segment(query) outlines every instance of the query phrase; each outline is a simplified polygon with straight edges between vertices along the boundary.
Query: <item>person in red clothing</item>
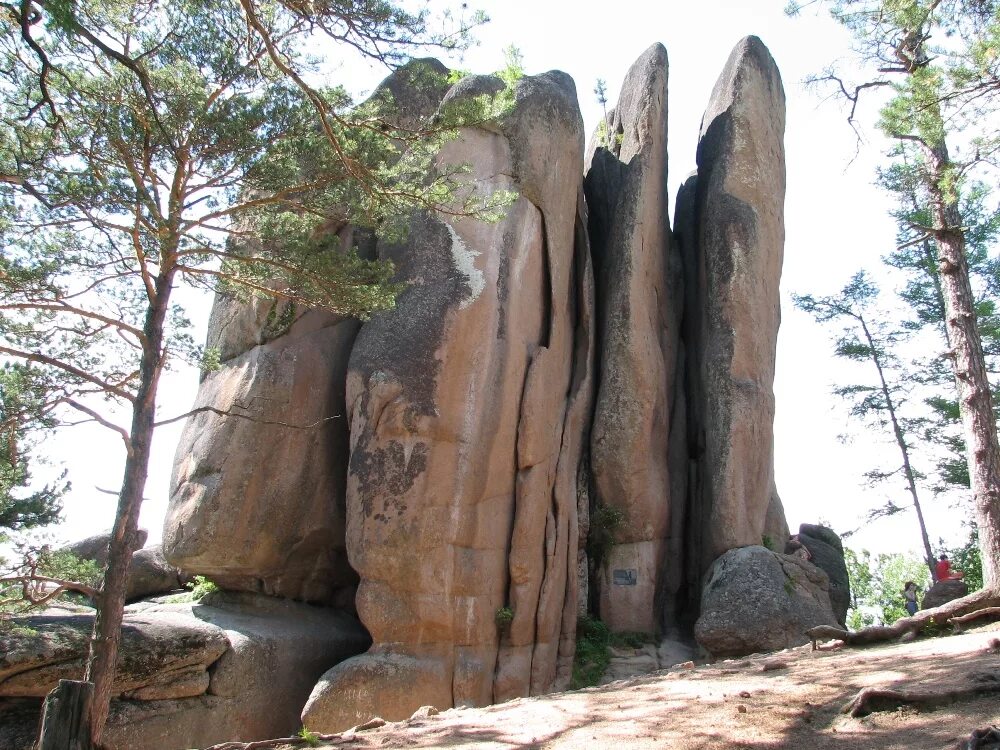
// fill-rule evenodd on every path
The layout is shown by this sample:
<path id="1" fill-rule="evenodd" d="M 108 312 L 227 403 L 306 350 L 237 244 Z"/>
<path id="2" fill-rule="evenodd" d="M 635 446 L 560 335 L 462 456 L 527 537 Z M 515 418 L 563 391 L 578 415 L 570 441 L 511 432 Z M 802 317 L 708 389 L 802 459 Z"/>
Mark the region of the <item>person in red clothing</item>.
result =
<path id="1" fill-rule="evenodd" d="M 946 554 L 942 553 L 935 567 L 935 577 L 937 581 L 948 580 L 955 580 L 963 578 L 964 572 L 951 569 L 951 564 Z"/>

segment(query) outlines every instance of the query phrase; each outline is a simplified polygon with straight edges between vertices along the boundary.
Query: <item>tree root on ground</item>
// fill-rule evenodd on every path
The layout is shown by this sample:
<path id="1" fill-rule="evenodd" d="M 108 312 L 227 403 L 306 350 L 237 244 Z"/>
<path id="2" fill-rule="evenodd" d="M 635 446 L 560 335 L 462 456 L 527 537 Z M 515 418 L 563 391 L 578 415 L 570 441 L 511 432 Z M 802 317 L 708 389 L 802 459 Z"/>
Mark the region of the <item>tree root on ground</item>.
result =
<path id="1" fill-rule="evenodd" d="M 806 635 L 811 639 L 813 651 L 817 649 L 818 640 L 833 639 L 841 640 L 847 645 L 856 646 L 895 640 L 915 638 L 924 627 L 931 624 L 952 624 L 958 633 L 964 623 L 982 616 L 992 614 L 992 610 L 1000 610 L 1000 592 L 988 590 L 980 590 L 959 599 L 953 600 L 933 609 L 923 610 L 910 617 L 902 618 L 891 625 L 876 625 L 867 627 L 857 631 L 849 631 L 836 627 L 824 625 L 814 627 L 807 630 Z"/>
<path id="2" fill-rule="evenodd" d="M 864 688 L 847 704 L 842 708 L 842 712 L 856 718 L 876 712 L 891 711 L 906 705 L 922 708 L 933 708 L 962 700 L 1000 692 L 1000 674 L 989 672 L 975 672 L 968 675 L 968 683 L 947 689 L 919 688 L 912 689 Z"/>
<path id="3" fill-rule="evenodd" d="M 308 739 L 301 736 L 281 738 L 251 742 L 229 741 L 213 745 L 205 750 L 271 750 L 275 748 L 291 746 L 296 747 L 306 747 L 313 746 L 321 742 L 334 745 L 347 744 L 352 738 L 346 738 L 339 734 L 319 734 L 313 733 Z"/>
<path id="4" fill-rule="evenodd" d="M 965 623 L 985 617 L 1000 617 L 1000 607 L 986 607 L 961 616 L 952 617 L 947 621 L 953 626 L 955 634 L 963 632 Z"/>

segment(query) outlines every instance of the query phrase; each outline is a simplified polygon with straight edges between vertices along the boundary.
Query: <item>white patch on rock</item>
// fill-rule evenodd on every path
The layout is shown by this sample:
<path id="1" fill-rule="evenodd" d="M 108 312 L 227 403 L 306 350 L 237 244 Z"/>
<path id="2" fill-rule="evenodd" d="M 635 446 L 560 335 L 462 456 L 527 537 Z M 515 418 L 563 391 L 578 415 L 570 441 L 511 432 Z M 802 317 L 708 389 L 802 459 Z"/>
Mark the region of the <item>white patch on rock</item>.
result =
<path id="1" fill-rule="evenodd" d="M 446 222 L 444 223 L 451 237 L 451 252 L 455 268 L 466 276 L 470 289 L 470 294 L 460 304 L 460 309 L 464 309 L 474 302 L 485 289 L 485 276 L 475 265 L 475 259 L 481 253 L 469 249 L 452 225 Z"/>

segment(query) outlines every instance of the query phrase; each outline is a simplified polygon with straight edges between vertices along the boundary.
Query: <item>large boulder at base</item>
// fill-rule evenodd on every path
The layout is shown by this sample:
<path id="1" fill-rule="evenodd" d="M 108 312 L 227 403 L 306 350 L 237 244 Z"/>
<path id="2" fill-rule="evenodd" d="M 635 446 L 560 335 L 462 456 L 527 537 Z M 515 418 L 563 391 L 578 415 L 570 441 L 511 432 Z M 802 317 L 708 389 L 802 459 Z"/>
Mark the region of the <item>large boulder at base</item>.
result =
<path id="1" fill-rule="evenodd" d="M 248 740 L 291 735 L 301 726 L 299 716 L 314 682 L 333 664 L 365 649 L 371 640 L 355 618 L 343 612 L 249 594 L 214 593 L 200 603 L 143 603 L 129 607 L 126 622 L 162 623 L 176 629 L 175 650 L 183 651 L 185 633 L 194 625 L 222 635 L 225 651 L 217 656 L 197 694 L 186 697 L 171 697 L 162 692 L 133 691 L 127 700 L 113 700 L 104 739 L 109 750 L 133 750 L 140 748 L 175 750 L 207 746 L 226 741 Z M 31 750 L 41 704 L 40 699 L 0 699 L 0 746 L 6 750 Z M 146 678 L 155 682 L 157 673 L 151 672 Z"/>
<path id="2" fill-rule="evenodd" d="M 822 570 L 796 556 L 775 553 L 761 546 L 749 546 L 729 551 L 716 560 L 710 568 L 702 595 L 701 614 L 695 625 L 694 633 L 698 644 L 714 657 L 738 656 L 758 652 L 767 652 L 807 643 L 806 629 L 818 625 L 838 625 L 830 603 L 828 578 Z"/>
<path id="3" fill-rule="evenodd" d="M 360 325 L 358 320 L 268 299 L 243 300 L 220 294 L 215 299 L 209 325 L 208 346 L 220 352 L 221 368 L 204 376 L 193 409 L 206 409 L 189 418 L 177 447 L 163 541 L 167 558 L 188 572 L 206 575 L 222 587 L 330 604 L 351 605 L 357 578 L 347 561 L 345 546 L 346 479 L 349 447 L 347 410 L 344 398 L 348 360 Z M 372 94 L 389 118 L 411 128 L 434 113 L 445 91 L 446 68 L 436 60 L 416 60 L 396 70 Z M 364 258 L 374 253 L 371 236 L 334 217 L 325 230 L 335 239 L 333 253 L 354 246 Z"/>
<path id="4" fill-rule="evenodd" d="M 127 581 L 126 600 L 130 601 L 166 593 L 183 588 L 188 579 L 184 573 L 166 561 L 162 551 L 162 546 L 158 544 L 139 549 L 134 552 L 129 565 Z M 102 567 L 106 565 L 110 536 L 110 531 L 69 544 L 62 549 L 82 559 L 94 561 Z M 144 545 L 147 534 L 146 530 L 140 530 L 138 542 Z"/>
<path id="5" fill-rule="evenodd" d="M 347 542 L 351 563 L 360 575 L 356 610 L 375 641 L 372 650 L 326 675 L 311 697 L 302 722 L 315 731 L 337 731 L 366 720 L 376 710 L 384 719 L 405 719 L 422 705 L 477 705 L 547 691 L 570 680 L 577 610 L 577 481 L 584 422 L 589 411 L 589 334 L 578 280 L 590 271 L 577 245 L 578 196 L 583 149 L 582 122 L 571 78 L 552 71 L 517 82 L 513 109 L 490 128 L 466 128 L 441 151 L 440 165 L 470 164 L 469 190 L 510 191 L 513 199 L 497 224 L 466 217 L 413 216 L 404 242 L 379 245 L 379 256 L 395 262 L 398 280 L 409 283 L 393 311 L 377 314 L 361 328 L 351 356 L 346 395 L 351 426 Z M 442 106 L 501 89 L 499 79 L 472 76 L 455 85 Z M 501 630 L 496 613 L 508 607 L 511 621 Z"/>
<path id="6" fill-rule="evenodd" d="M 783 527 L 773 476 L 773 441 L 775 344 L 780 320 L 779 287 L 784 241 L 785 160 L 783 143 L 785 99 L 779 71 L 765 46 L 754 36 L 739 41 L 717 82 L 702 122 L 697 155 L 698 174 L 690 184 L 696 194 L 678 200 L 678 228 L 686 228 L 682 244 L 688 283 L 685 334 L 688 341 L 689 394 L 697 403 L 689 404 L 689 445 L 696 468 L 691 483 L 691 515 L 694 524 L 692 560 L 702 573 L 716 557 L 733 548 L 760 543 L 766 528 L 772 533 Z"/>
<path id="7" fill-rule="evenodd" d="M 828 574 L 830 585 L 830 599 L 834 614 L 841 625 L 846 625 L 846 617 L 850 602 L 850 583 L 842 543 L 839 536 L 832 530 L 824 526 L 809 524 L 800 524 L 798 539 L 810 554 L 810 562 Z"/>
<path id="8" fill-rule="evenodd" d="M 623 521 L 601 567 L 599 616 L 615 631 L 657 632 L 660 628 L 658 598 L 662 595 L 664 570 L 680 568 L 679 545 L 669 546 L 673 501 L 683 506 L 683 497 L 673 498 L 669 462 L 669 439 L 673 414 L 678 353 L 678 334 L 682 303 L 680 257 L 671 244 L 667 174 L 667 51 L 658 43 L 649 48 L 631 67 L 622 85 L 618 103 L 594 137 L 585 182 L 598 304 L 599 380 L 591 436 L 590 463 L 597 504 L 620 509 Z"/>
<path id="9" fill-rule="evenodd" d="M 969 591 L 967 584 L 963 580 L 957 579 L 950 579 L 936 582 L 928 589 L 923 598 L 921 604 L 921 609 L 931 609 L 967 595 Z"/>

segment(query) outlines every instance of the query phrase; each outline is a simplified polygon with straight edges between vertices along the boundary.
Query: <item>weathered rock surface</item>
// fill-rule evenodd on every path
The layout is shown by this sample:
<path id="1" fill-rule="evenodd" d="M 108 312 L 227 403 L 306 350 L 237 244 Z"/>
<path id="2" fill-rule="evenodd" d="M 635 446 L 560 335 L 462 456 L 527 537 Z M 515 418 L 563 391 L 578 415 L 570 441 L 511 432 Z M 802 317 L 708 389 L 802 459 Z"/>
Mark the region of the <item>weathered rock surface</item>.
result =
<path id="1" fill-rule="evenodd" d="M 323 603 L 352 604 L 356 578 L 347 561 L 344 541 L 345 497 L 349 442 L 344 394 L 347 365 L 360 322 L 324 311 L 297 309 L 294 304 L 261 299 L 244 301 L 217 294 L 209 324 L 208 346 L 221 352 L 222 367 L 204 378 L 193 408 L 205 410 L 188 420 L 176 451 L 170 504 L 163 534 L 167 558 L 184 569 L 207 576 L 224 587 Z M 434 113 L 445 91 L 446 68 L 436 60 L 414 60 L 383 81 L 373 94 L 392 118 L 409 127 Z M 356 246 L 365 258 L 372 254 L 371 238 L 342 221 L 330 225 L 341 248 Z"/>
<path id="2" fill-rule="evenodd" d="M 785 171 L 783 141 L 785 106 L 780 74 L 765 46 L 755 37 L 747 37 L 737 45 L 716 85 L 703 119 L 697 157 L 698 175 L 686 188 L 695 194 L 678 198 L 678 226 L 681 230 L 687 283 L 686 333 L 689 374 L 689 445 L 695 465 L 690 506 L 693 528 L 691 558 L 701 571 L 726 550 L 760 543 L 767 525 L 773 534 L 782 526 L 773 479 L 773 439 L 775 342 L 780 318 L 778 287 L 783 256 Z"/>
<path id="3" fill-rule="evenodd" d="M 805 630 L 816 625 L 837 625 L 830 603 L 828 578 L 822 570 L 796 556 L 778 554 L 760 546 L 749 546 L 725 552 L 710 568 L 701 603 L 701 614 L 695 625 L 694 633 L 698 644 L 714 657 L 747 655 L 751 653 L 777 650 L 806 643 Z"/>
<path id="4" fill-rule="evenodd" d="M 932 585 L 925 594 L 921 603 L 921 609 L 931 609 L 942 605 L 950 601 L 966 596 L 969 592 L 968 585 L 963 581 L 959 579 L 950 579 L 936 582 Z"/>
<path id="5" fill-rule="evenodd" d="M 547 691 L 570 672 L 577 607 L 577 470 L 588 397 L 589 331 L 577 294 L 588 267 L 579 263 L 575 240 L 583 129 L 572 80 L 555 72 L 519 80 L 514 108 L 495 131 L 468 127 L 441 154 L 443 164 L 470 163 L 476 190 L 510 190 L 517 195 L 500 223 L 415 216 L 404 244 L 379 246 L 380 257 L 393 259 L 400 279 L 410 283 L 391 312 L 378 314 L 362 327 L 352 353 L 347 391 L 352 447 L 348 483 L 348 552 L 360 578 L 357 611 L 375 641 L 371 652 L 336 667 L 316 688 L 303 715 L 303 723 L 318 731 L 344 729 L 377 714 L 386 719 L 408 718 L 420 705 L 475 705 Z M 496 89 L 497 80 L 474 76 L 456 85 L 444 103 Z M 513 617 L 501 636 L 495 614 L 507 606 Z"/>
<path id="6" fill-rule="evenodd" d="M 657 632 L 660 628 L 659 608 L 653 602 L 660 596 L 665 567 L 679 564 L 679 559 L 668 559 L 670 548 L 672 486 L 668 463 L 682 297 L 680 258 L 671 245 L 667 180 L 667 52 L 657 43 L 636 60 L 623 81 L 618 102 L 604 126 L 594 136 L 584 185 L 590 212 L 590 230 L 598 305 L 599 379 L 591 436 L 591 469 L 597 504 L 619 508 L 624 520 L 601 566 L 600 617 L 615 631 Z"/>
<path id="7" fill-rule="evenodd" d="M 225 634 L 218 628 L 190 617 L 164 612 L 155 617 L 139 614 L 127 616 L 122 629 L 122 643 L 113 690 L 114 696 L 133 697 L 147 700 L 193 696 L 205 693 L 209 683 L 208 667 L 217 661 L 229 646 Z M 0 633 L 0 697 L 43 697 L 57 685 L 59 679 L 81 679 L 84 669 L 84 657 L 93 624 L 93 615 L 42 614 L 18 620 L 24 627 Z"/>
<path id="8" fill-rule="evenodd" d="M 800 524 L 798 538 L 811 555 L 810 562 L 824 571 L 830 579 L 830 599 L 834 614 L 841 625 L 846 625 L 846 617 L 850 602 L 850 583 L 842 543 L 839 536 L 832 530 L 824 526 L 809 524 Z"/>
<path id="9" fill-rule="evenodd" d="M 351 588 L 356 580 L 347 562 L 344 546 L 344 491 L 348 442 L 343 393 L 347 358 L 358 327 L 357 321 L 308 310 L 283 334 L 225 361 L 220 370 L 208 374 L 201 384 L 194 407 L 239 413 L 243 418 L 204 411 L 188 419 L 177 450 L 163 541 L 166 558 L 189 572 L 206 575 L 221 586 L 312 601 L 335 602 L 338 592 Z M 230 301 L 218 300 L 215 309 L 232 305 Z"/>
<path id="10" fill-rule="evenodd" d="M 366 648 L 370 640 L 356 619 L 340 611 L 253 595 L 221 593 L 205 598 L 209 603 L 141 603 L 128 608 L 122 657 L 128 671 L 123 676 L 121 665 L 115 692 L 128 700 L 113 701 L 105 738 L 110 750 L 149 748 L 176 750 L 206 746 L 228 740 L 249 740 L 293 734 L 300 727 L 299 714 L 315 681 L 331 665 Z M 30 750 L 42 700 L 0 699 L 0 746 L 8 750 Z M 28 654 L 36 661 L 71 655 L 69 645 L 84 630 L 75 626 L 49 627 L 39 622 L 46 629 L 16 649 L 14 658 Z M 176 659 L 169 663 L 148 643 L 152 634 Z M 198 681 L 184 663 L 210 660 L 208 671 L 203 664 Z M 27 673 L 22 672 L 0 683 L 0 695 L 4 688 Z M 147 671 L 138 687 L 134 675 L 142 664 Z M 184 693 L 167 689 L 182 682 L 192 688 Z M 5 648 L 1 669 L 7 670 L 10 657 Z M 70 658 L 79 656 L 89 630 Z M 201 644 L 207 641 L 214 646 L 210 654 Z"/>

